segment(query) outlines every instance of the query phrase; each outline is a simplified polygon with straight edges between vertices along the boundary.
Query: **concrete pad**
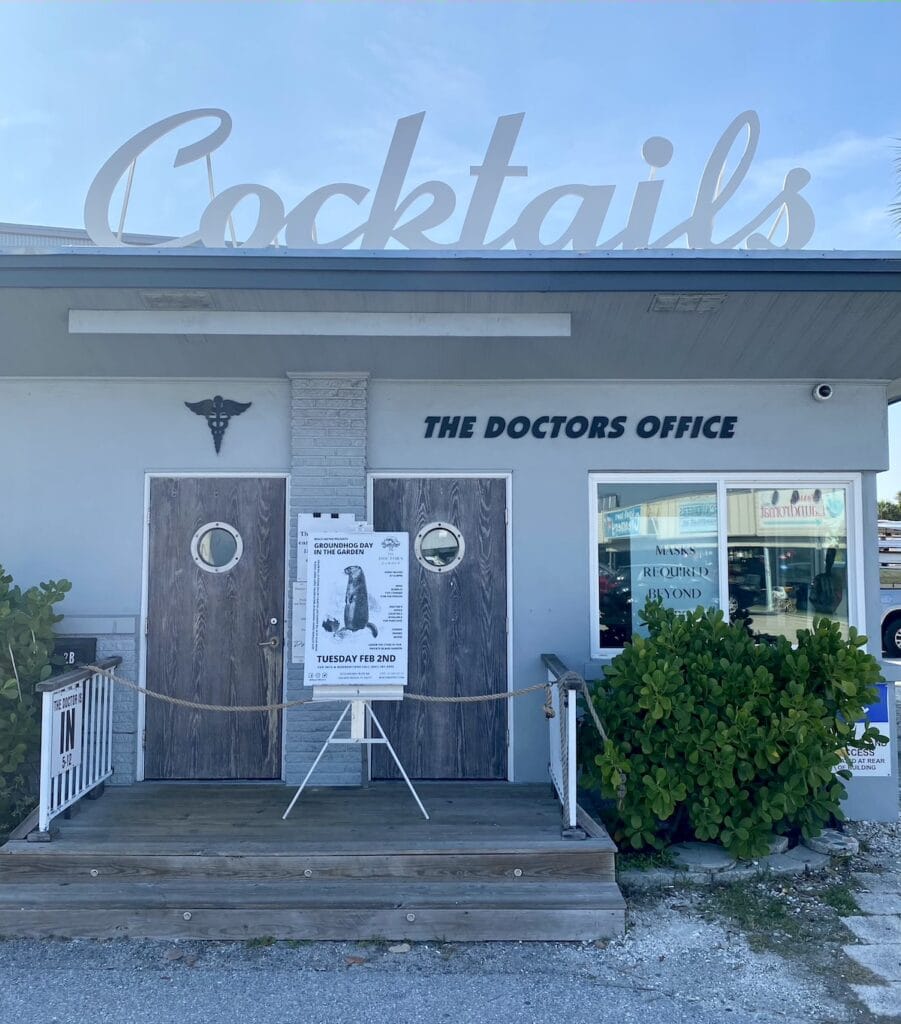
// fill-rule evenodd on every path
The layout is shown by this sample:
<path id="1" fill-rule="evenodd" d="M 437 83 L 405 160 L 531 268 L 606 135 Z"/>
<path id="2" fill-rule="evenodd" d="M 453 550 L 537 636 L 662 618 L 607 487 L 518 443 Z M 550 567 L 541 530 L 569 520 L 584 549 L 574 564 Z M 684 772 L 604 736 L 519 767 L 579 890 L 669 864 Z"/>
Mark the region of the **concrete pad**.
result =
<path id="1" fill-rule="evenodd" d="M 820 870 L 830 865 L 830 857 L 799 845 L 785 853 L 772 855 L 762 858 L 759 862 L 759 868 L 777 875 L 795 875 Z"/>
<path id="2" fill-rule="evenodd" d="M 756 865 L 737 863 L 726 870 L 710 872 L 692 871 L 686 872 L 690 880 L 703 883 L 707 882 L 714 885 L 727 884 L 744 881 L 749 881 L 759 877 L 760 872 Z"/>
<path id="3" fill-rule="evenodd" d="M 695 871 L 717 872 L 732 868 L 736 863 L 736 859 L 731 855 L 719 844 L 695 842 L 687 842 L 674 845 L 669 850 L 677 865 Z"/>
<path id="4" fill-rule="evenodd" d="M 791 857 L 787 853 L 771 855 L 761 858 L 758 863 L 759 874 L 779 876 L 791 876 L 802 875 L 806 873 L 807 867 L 803 858 Z M 807 850 L 809 855 L 812 851 Z"/>
<path id="5" fill-rule="evenodd" d="M 884 986 L 869 986 L 855 985 L 851 986 L 857 996 L 865 1005 L 870 1012 L 877 1016 L 892 1017 L 897 1018 L 901 1013 L 901 984 L 895 983 Z"/>
<path id="6" fill-rule="evenodd" d="M 846 955 L 884 980 L 890 982 L 901 982 L 901 943 L 891 943 L 879 945 L 856 945 L 844 946 L 843 950 Z M 895 1009 L 901 1015 L 901 1001 Z"/>
<path id="7" fill-rule="evenodd" d="M 889 892 L 860 892 L 853 895 L 860 909 L 866 914 L 881 915 L 901 915 L 901 895 Z"/>
<path id="8" fill-rule="evenodd" d="M 861 942 L 870 944 L 901 943 L 901 917 L 884 915 L 874 915 L 872 916 L 855 916 L 842 918 L 843 922 Z"/>
<path id="9" fill-rule="evenodd" d="M 786 852 L 788 848 L 788 836 L 773 835 L 768 839 L 769 853 L 772 855 L 780 854 Z"/>
<path id="10" fill-rule="evenodd" d="M 617 882 L 622 886 L 640 889 L 670 887 L 684 883 L 689 880 L 686 872 L 677 872 L 665 869 L 653 869 L 645 871 L 633 870 L 617 871 Z"/>
<path id="11" fill-rule="evenodd" d="M 853 872 L 852 876 L 858 884 L 868 891 L 881 893 L 890 892 L 901 894 L 901 872 L 890 871 L 881 873 L 869 872 Z"/>
<path id="12" fill-rule="evenodd" d="M 832 829 L 824 829 L 819 836 L 809 838 L 802 841 L 805 846 L 814 851 L 831 856 L 846 857 L 858 854 L 860 845 L 856 839 Z"/>

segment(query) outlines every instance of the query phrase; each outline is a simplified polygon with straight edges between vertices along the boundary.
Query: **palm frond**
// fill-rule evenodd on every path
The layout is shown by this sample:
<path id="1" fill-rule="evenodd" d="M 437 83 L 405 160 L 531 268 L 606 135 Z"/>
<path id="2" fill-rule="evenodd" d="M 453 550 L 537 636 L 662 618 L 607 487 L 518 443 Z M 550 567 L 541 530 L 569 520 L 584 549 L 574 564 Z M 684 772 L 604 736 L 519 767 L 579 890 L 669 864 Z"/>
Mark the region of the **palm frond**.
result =
<path id="1" fill-rule="evenodd" d="M 898 181 L 896 192 L 899 201 L 890 204 L 888 210 L 894 224 L 901 234 L 901 139 L 895 139 L 894 141 L 899 144 L 897 148 L 897 154 L 894 161 L 896 174 Z"/>

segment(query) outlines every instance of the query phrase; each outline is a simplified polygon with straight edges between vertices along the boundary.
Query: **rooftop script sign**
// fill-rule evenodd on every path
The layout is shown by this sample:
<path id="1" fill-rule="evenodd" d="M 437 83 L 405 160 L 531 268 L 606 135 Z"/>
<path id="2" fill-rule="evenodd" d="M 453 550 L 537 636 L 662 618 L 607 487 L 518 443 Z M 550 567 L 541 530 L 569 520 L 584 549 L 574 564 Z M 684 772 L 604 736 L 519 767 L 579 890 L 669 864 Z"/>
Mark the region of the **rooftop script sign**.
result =
<path id="1" fill-rule="evenodd" d="M 157 244 L 161 247 L 180 247 L 198 244 L 215 249 L 236 244 L 232 215 L 238 204 L 249 198 L 257 204 L 256 222 L 241 246 L 256 249 L 279 243 L 282 231 L 288 248 L 380 250 L 398 245 L 411 250 L 612 250 L 663 249 L 681 241 L 695 249 L 801 249 L 813 237 L 815 213 L 801 193 L 812 177 L 804 168 L 790 168 L 781 189 L 752 219 L 726 237 L 717 237 L 716 220 L 746 178 L 756 153 L 760 132 L 759 115 L 748 109 L 732 121 L 715 144 L 701 176 L 693 209 L 681 222 L 657 235 L 654 224 L 665 180 L 657 175 L 673 159 L 674 143 L 662 136 L 647 138 L 641 152 L 649 170 L 648 180 L 637 183 L 626 224 L 611 234 L 605 222 L 617 185 L 567 183 L 548 189 L 527 202 L 514 222 L 494 238 L 489 237 L 491 222 L 506 178 L 528 176 L 528 167 L 511 163 L 524 114 L 499 116 L 481 164 L 469 168 L 474 181 L 458 239 L 449 244 L 437 241 L 428 233 L 446 223 L 457 210 L 459 196 L 444 180 L 428 180 L 408 188 L 406 181 L 425 116 L 422 112 L 398 120 L 376 188 L 348 182 L 321 185 L 288 211 L 280 194 L 260 183 L 235 184 L 212 196 L 193 233 Z M 189 110 L 161 120 L 133 136 L 106 161 L 89 188 L 84 208 L 85 228 L 98 246 L 123 246 L 124 207 L 116 232 L 110 227 L 110 205 L 118 184 L 126 177 L 126 208 L 135 164 L 140 155 L 180 126 L 212 117 L 218 122 L 213 131 L 177 151 L 174 168 L 205 159 L 212 183 L 210 156 L 228 139 L 233 125 L 228 112 L 215 108 Z M 359 224 L 339 237 L 322 239 L 316 220 L 327 203 L 350 203 L 361 209 Z M 564 200 L 575 209 L 564 229 L 553 239 L 546 234 L 559 232 L 559 219 L 551 216 Z M 782 242 L 773 241 L 781 223 Z M 739 157 L 729 161 L 734 148 Z"/>

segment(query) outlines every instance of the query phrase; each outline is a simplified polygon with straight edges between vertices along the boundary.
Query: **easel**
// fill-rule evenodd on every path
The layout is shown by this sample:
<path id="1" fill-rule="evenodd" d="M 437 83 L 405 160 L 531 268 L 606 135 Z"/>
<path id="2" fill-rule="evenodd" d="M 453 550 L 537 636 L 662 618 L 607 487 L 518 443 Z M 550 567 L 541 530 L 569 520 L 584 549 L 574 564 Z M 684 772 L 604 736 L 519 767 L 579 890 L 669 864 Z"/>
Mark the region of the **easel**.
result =
<path id="1" fill-rule="evenodd" d="M 376 695 L 361 688 L 351 688 L 344 686 L 314 688 L 313 701 L 326 701 L 345 700 L 351 696 L 325 742 L 316 757 L 283 816 L 284 821 L 297 802 L 319 762 L 330 745 L 348 744 L 367 745 L 385 745 L 424 817 L 429 821 L 429 816 L 372 708 L 372 700 Z M 349 711 L 351 715 L 351 730 L 349 738 L 335 736 Z M 370 724 L 378 730 L 379 736 L 367 735 L 367 716 Z M 379 699 L 398 699 L 397 694 L 378 694 Z"/>

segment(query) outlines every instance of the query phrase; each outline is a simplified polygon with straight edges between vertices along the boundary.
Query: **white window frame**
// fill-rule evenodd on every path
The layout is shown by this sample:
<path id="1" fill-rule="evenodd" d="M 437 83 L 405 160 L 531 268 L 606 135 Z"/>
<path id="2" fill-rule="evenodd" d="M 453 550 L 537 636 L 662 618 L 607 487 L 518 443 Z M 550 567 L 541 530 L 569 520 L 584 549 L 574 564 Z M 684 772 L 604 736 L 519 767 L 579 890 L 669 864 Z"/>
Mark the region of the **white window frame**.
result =
<path id="1" fill-rule="evenodd" d="M 730 488 L 739 487 L 781 488 L 790 483 L 802 485 L 822 484 L 846 487 L 846 513 L 848 597 L 848 624 L 866 634 L 865 614 L 866 610 L 863 553 L 862 479 L 861 473 L 716 472 L 705 471 L 688 473 L 631 473 L 589 472 L 589 568 L 590 650 L 592 659 L 607 661 L 622 652 L 622 647 L 600 647 L 599 629 L 598 554 L 598 516 L 597 497 L 599 484 L 612 488 L 625 484 L 686 484 L 715 486 L 717 501 L 717 537 L 720 605 L 728 622 L 728 508 L 727 493 Z M 868 642 L 868 648 L 879 641 Z"/>

